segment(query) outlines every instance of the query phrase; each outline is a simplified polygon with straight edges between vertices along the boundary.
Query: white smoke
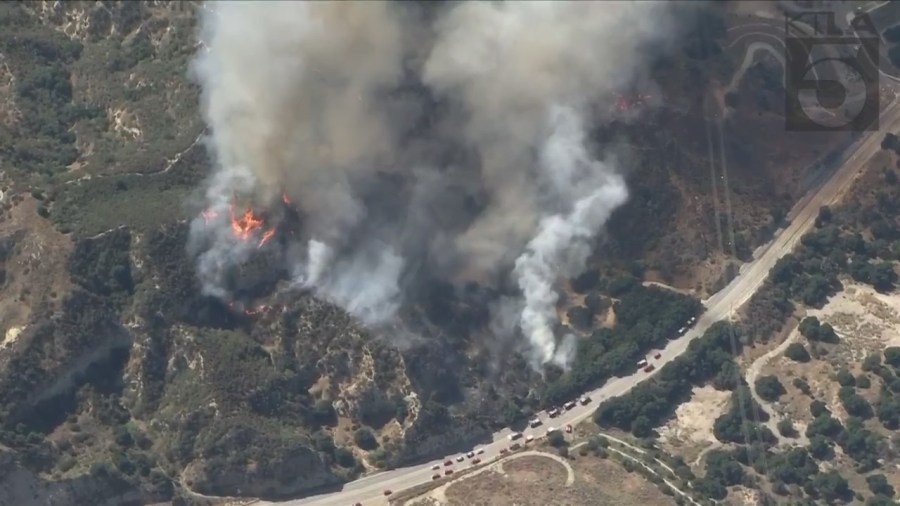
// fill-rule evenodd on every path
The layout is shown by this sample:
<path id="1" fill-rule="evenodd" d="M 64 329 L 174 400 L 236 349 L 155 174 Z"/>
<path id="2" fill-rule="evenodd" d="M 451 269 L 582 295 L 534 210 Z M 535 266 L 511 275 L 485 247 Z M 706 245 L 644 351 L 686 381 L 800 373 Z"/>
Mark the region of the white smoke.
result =
<path id="1" fill-rule="evenodd" d="M 571 335 L 556 346 L 556 280 L 580 273 L 610 213 L 628 198 L 619 168 L 611 158 L 596 159 L 588 145 L 587 125 L 613 119 L 586 114 L 598 103 L 608 103 L 643 75 L 645 45 L 671 34 L 669 2 L 465 2 L 417 8 L 415 3 L 364 2 L 218 2 L 205 5 L 201 50 L 193 68 L 203 91 L 203 109 L 210 126 L 218 171 L 207 188 L 207 204 L 224 214 L 234 192 L 251 193 L 263 206 L 278 201 L 283 191 L 298 208 L 304 228 L 289 262 L 298 284 L 331 299 L 368 324 L 377 325 L 392 319 L 406 296 L 404 280 L 423 269 L 460 283 L 470 280 L 490 283 L 511 270 L 522 292 L 518 325 L 527 337 L 534 365 L 570 362 L 576 346 Z M 252 249 L 235 247 L 225 221 L 211 233 L 205 220 L 192 224 L 192 242 L 199 245 L 199 274 L 208 293 L 225 296 L 220 270 L 251 255 Z M 425 88 L 444 107 L 435 113 L 433 99 L 403 94 L 410 84 Z M 475 155 L 448 163 L 447 149 Z"/>
<path id="2" fill-rule="evenodd" d="M 571 277 L 583 271 L 587 259 L 591 252 L 593 240 L 614 209 L 624 203 L 628 195 L 624 179 L 611 166 L 592 159 L 586 150 L 583 127 L 574 110 L 556 107 L 551 110 L 553 133 L 547 141 L 541 154 L 540 166 L 563 203 L 574 203 L 568 212 L 546 216 L 539 223 L 537 234 L 528 244 L 525 252 L 516 260 L 514 272 L 526 303 L 521 314 L 521 327 L 533 346 L 536 365 L 554 360 L 561 365 L 566 365 L 570 354 L 556 355 L 556 341 L 553 330 L 557 321 L 557 293 L 554 289 L 555 282 L 562 276 Z"/>

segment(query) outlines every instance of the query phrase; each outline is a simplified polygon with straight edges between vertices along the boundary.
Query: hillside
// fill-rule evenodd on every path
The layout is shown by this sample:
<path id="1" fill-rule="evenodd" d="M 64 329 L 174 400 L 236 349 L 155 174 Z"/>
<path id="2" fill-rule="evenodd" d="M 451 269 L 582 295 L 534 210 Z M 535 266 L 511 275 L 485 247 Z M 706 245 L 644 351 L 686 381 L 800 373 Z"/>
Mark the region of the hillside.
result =
<path id="1" fill-rule="evenodd" d="M 586 275 L 563 282 L 568 295 L 559 307 L 565 323 L 583 339 L 577 363 L 568 373 L 550 367 L 542 379 L 509 344 L 490 339 L 486 308 L 499 296 L 497 288 L 472 286 L 462 291 L 437 280 L 416 304 L 405 308 L 397 336 L 413 334 L 401 347 L 376 338 L 337 306 L 293 289 L 263 254 L 240 266 L 239 277 L 255 306 L 235 307 L 201 293 L 187 243 L 189 220 L 199 213 L 190 200 L 211 169 L 210 157 L 200 139 L 204 129 L 197 88 L 187 78 L 199 5 L 191 2 L 12 2 L 0 4 L 0 309 L 4 335 L 0 351 L 0 467 L 0 503 L 26 504 L 32 489 L 65 492 L 61 503 L 140 504 L 180 499 L 200 502 L 200 496 L 295 497 L 338 485 L 364 473 L 466 448 L 500 427 L 524 421 L 535 409 L 570 398 L 582 389 L 633 369 L 634 359 L 663 342 L 700 308 L 696 299 L 720 286 L 731 262 L 745 258 L 779 223 L 780 213 L 802 194 L 804 177 L 834 139 L 822 137 L 788 153 L 793 138 L 769 138 L 756 134 L 784 121 L 776 107 L 745 99 L 724 122 L 730 201 L 725 208 L 723 174 L 708 157 L 720 158 L 722 147 L 706 145 L 706 113 L 724 116 L 724 107 L 709 98 L 722 95 L 743 56 L 727 49 L 726 16 L 713 10 L 704 22 L 710 36 L 687 39 L 677 59 L 658 62 L 653 75 L 662 86 L 641 120 L 594 132 L 597 145 L 620 144 L 630 160 L 630 201 L 615 214 Z M 778 94 L 772 63 L 762 59 L 740 81 L 737 95 Z M 729 222 L 734 226 L 736 259 L 720 237 Z M 693 297 L 639 283 L 658 280 L 693 293 Z"/>

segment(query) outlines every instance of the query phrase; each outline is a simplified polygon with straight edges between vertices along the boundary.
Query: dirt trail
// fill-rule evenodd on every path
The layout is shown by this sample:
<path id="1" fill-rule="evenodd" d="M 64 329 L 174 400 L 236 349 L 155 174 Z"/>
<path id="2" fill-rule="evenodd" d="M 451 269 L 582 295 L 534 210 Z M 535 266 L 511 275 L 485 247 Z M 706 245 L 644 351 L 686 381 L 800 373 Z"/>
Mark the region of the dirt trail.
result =
<path id="1" fill-rule="evenodd" d="M 801 335 L 798 329 L 794 329 L 791 333 L 781 344 L 764 355 L 755 360 L 748 369 L 745 378 L 749 387 L 752 397 L 769 416 L 769 420 L 765 424 L 769 429 L 778 439 L 780 445 L 792 445 L 799 444 L 805 446 L 809 444 L 809 441 L 805 434 L 800 433 L 796 438 L 788 438 L 780 434 L 777 428 L 777 423 L 783 416 L 777 413 L 773 405 L 759 396 L 756 391 L 755 387 L 755 383 L 763 367 L 772 359 L 784 353 L 788 346 L 798 341 Z"/>

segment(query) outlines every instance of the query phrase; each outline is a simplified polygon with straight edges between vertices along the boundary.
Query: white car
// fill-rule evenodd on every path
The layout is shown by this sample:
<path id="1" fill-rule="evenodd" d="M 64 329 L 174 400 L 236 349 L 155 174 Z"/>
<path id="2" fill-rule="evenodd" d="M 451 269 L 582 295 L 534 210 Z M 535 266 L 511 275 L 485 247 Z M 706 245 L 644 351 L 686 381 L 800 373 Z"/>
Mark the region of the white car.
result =
<path id="1" fill-rule="evenodd" d="M 522 434 L 518 432 L 516 432 L 509 435 L 508 438 L 510 441 L 514 441 L 522 437 Z"/>
<path id="2" fill-rule="evenodd" d="M 465 457 L 461 455 L 456 458 L 457 463 L 458 462 L 463 462 L 465 459 Z"/>
<path id="3" fill-rule="evenodd" d="M 534 440 L 534 436 L 532 435 L 528 435 L 525 440 L 527 444 L 533 441 Z"/>
<path id="4" fill-rule="evenodd" d="M 555 427 L 549 427 L 547 430 L 547 434 L 549 437 L 549 435 L 557 430 Z"/>
<path id="5" fill-rule="evenodd" d="M 566 403 L 565 404 L 564 406 L 566 410 L 570 410 L 576 406 L 576 402 L 574 401 L 570 401 Z"/>
<path id="6" fill-rule="evenodd" d="M 582 396 L 580 399 L 580 403 L 583 405 L 587 405 L 592 400 L 587 396 Z"/>
<path id="7" fill-rule="evenodd" d="M 539 426 L 543 423 L 542 422 L 539 417 L 538 419 L 537 417 L 531 420 L 530 419 L 529 425 L 532 429 Z"/>
<path id="8" fill-rule="evenodd" d="M 480 450 L 479 448 L 476 452 L 477 455 L 481 455 L 484 454 L 484 450 L 485 451 L 482 447 Z"/>
<path id="9" fill-rule="evenodd" d="M 471 451 L 467 453 L 466 456 L 467 457 L 471 459 L 472 458 L 476 455 L 475 454 L 473 451 Z"/>

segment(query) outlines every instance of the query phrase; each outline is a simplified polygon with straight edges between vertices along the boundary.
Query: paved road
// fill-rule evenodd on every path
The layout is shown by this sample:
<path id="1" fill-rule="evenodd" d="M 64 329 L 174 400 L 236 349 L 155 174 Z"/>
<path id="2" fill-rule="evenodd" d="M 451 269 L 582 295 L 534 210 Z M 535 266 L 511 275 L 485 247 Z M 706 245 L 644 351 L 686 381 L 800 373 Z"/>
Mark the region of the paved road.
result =
<path id="1" fill-rule="evenodd" d="M 690 342 L 699 337 L 715 322 L 728 318 L 758 290 L 777 260 L 793 250 L 803 234 L 812 227 L 820 207 L 835 203 L 863 169 L 866 163 L 880 148 L 883 132 L 900 130 L 900 108 L 895 101 L 882 112 L 882 131 L 864 135 L 852 145 L 838 162 L 840 168 L 802 199 L 788 215 L 789 225 L 778 233 L 773 241 L 757 250 L 753 260 L 742 267 L 738 276 L 722 290 L 703 302 L 707 310 L 699 317 L 696 325 L 683 336 L 672 341 L 661 352 L 661 358 L 654 361 L 658 367 L 651 373 L 639 371 L 631 376 L 613 379 L 600 388 L 588 393 L 592 401 L 586 406 L 579 405 L 552 420 L 544 413 L 539 413 L 545 425 L 523 431 L 524 435 L 545 436 L 548 426 L 563 427 L 568 424 L 574 425 L 589 418 L 600 402 L 624 394 L 659 371 L 661 367 L 685 352 Z M 371 475 L 345 485 L 340 492 L 277 503 L 262 502 L 257 504 L 278 504 L 282 506 L 345 506 L 359 502 L 365 505 L 386 504 L 385 490 L 396 492 L 430 481 L 433 473 L 431 466 L 440 464 L 443 459 L 419 465 Z M 486 462 L 500 456 L 500 450 L 509 446 L 509 428 L 495 434 L 492 443 L 479 447 L 485 452 L 479 457 Z M 454 470 L 469 466 L 469 462 L 457 463 L 454 456 Z"/>

